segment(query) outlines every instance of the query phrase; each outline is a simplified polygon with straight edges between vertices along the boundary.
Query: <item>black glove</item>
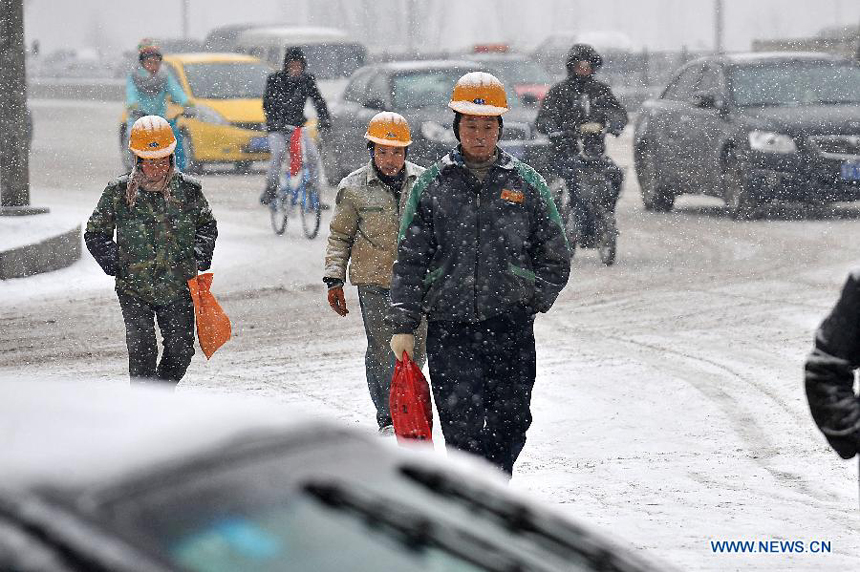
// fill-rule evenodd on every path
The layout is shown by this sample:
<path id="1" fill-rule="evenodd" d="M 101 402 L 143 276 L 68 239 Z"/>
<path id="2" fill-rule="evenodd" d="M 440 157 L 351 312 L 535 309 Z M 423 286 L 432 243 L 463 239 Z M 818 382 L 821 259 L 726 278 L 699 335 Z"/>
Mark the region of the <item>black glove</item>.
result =
<path id="1" fill-rule="evenodd" d="M 195 247 L 194 252 L 195 257 L 198 271 L 205 271 L 211 268 L 211 256 L 206 256 L 199 248 Z"/>
<path id="2" fill-rule="evenodd" d="M 323 277 L 323 281 L 326 285 L 328 289 L 330 289 L 344 286 L 344 281 L 337 278 L 331 277 Z"/>

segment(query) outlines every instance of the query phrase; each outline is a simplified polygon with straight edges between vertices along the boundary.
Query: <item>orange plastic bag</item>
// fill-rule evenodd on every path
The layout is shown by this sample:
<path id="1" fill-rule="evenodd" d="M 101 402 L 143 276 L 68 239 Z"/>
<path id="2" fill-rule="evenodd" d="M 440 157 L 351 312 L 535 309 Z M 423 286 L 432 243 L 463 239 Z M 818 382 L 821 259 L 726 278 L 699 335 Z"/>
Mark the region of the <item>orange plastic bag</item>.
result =
<path id="1" fill-rule="evenodd" d="M 227 341 L 231 338 L 232 328 L 230 320 L 215 298 L 210 289 L 213 278 L 213 272 L 201 274 L 194 278 L 188 280 L 188 284 L 195 311 L 198 340 L 201 348 L 208 359 Z"/>
<path id="2" fill-rule="evenodd" d="M 399 443 L 417 440 L 432 443 L 432 433 L 433 417 L 429 386 L 420 369 L 404 352 L 403 359 L 396 362 L 390 389 L 390 408 L 395 434 Z"/>

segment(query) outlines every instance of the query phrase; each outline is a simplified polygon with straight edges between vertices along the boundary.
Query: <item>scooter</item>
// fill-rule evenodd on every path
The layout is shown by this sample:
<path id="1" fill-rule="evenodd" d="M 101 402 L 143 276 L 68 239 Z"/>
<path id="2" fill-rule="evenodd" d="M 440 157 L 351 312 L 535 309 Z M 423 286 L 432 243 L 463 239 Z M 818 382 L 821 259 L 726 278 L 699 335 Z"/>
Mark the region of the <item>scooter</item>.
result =
<path id="1" fill-rule="evenodd" d="M 615 262 L 617 250 L 617 229 L 615 215 L 616 190 L 611 178 L 613 164 L 605 154 L 605 127 L 591 132 L 583 132 L 576 138 L 577 146 L 575 153 L 577 160 L 577 189 L 574 197 L 567 187 L 564 177 L 553 177 L 549 188 L 553 191 L 568 237 L 572 259 L 577 246 L 581 248 L 596 248 L 603 263 L 608 266 Z M 584 95 L 584 99 L 581 103 L 586 118 L 593 119 L 583 124 L 603 126 L 604 122 L 592 117 L 590 102 Z"/>

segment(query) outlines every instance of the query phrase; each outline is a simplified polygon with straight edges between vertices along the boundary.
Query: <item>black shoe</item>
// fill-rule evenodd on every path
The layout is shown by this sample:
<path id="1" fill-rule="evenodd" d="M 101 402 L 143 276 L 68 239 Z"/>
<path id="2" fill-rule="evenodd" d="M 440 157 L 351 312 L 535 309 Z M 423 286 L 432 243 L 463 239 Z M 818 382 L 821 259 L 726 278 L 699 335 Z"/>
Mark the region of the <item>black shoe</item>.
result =
<path id="1" fill-rule="evenodd" d="M 259 201 L 261 205 L 267 206 L 271 204 L 275 197 L 275 190 L 267 187 L 260 196 Z"/>
<path id="2" fill-rule="evenodd" d="M 325 211 L 323 210 L 328 210 L 331 208 L 329 204 L 324 202 L 320 201 L 320 210 Z"/>

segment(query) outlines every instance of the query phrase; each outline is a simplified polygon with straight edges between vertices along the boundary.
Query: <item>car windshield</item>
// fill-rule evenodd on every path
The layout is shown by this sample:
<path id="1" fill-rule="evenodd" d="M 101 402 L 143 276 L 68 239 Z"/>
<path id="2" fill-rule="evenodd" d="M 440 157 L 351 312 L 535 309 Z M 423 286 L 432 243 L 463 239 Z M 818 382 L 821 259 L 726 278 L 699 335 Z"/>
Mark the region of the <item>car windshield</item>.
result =
<path id="1" fill-rule="evenodd" d="M 860 104 L 860 66 L 847 63 L 812 62 L 791 61 L 756 65 L 737 65 L 730 72 L 730 77 L 734 102 L 740 106 L 787 106 L 837 104 Z"/>
<path id="2" fill-rule="evenodd" d="M 477 60 L 480 64 L 499 77 L 505 84 L 510 83 L 517 85 L 529 84 L 536 85 L 542 85 L 551 84 L 552 80 L 549 75 L 541 66 L 534 62 L 529 60 L 488 60 Z"/>
<path id="3" fill-rule="evenodd" d="M 263 458 L 165 479 L 169 486 L 146 488 L 139 493 L 121 494 L 100 508 L 102 523 L 124 537 L 133 538 L 139 547 L 170 562 L 179 569 L 200 572 L 224 572 L 238 570 L 296 571 L 310 570 L 319 571 L 438 570 L 471 572 L 488 568 L 523 569 L 519 554 L 501 541 L 492 541 L 465 529 L 457 531 L 438 519 L 436 502 L 425 509 L 399 501 L 398 494 L 417 493 L 404 482 L 392 483 L 399 491 L 351 485 L 334 481 L 310 479 L 276 453 Z M 572 556 L 571 570 L 589 570 L 584 561 Z M 486 561 L 497 566 L 483 566 Z"/>
<path id="4" fill-rule="evenodd" d="M 302 47 L 308 63 L 308 69 L 319 79 L 331 79 L 348 77 L 365 62 L 365 50 L 360 44 L 332 44 L 307 45 Z"/>
<path id="5" fill-rule="evenodd" d="M 234 99 L 247 98 L 254 99 L 263 97 L 267 76 L 273 71 L 263 63 L 251 62 L 220 62 L 218 63 L 202 63 L 184 64 L 184 70 L 192 93 L 196 98 L 211 99 Z"/>
<path id="6" fill-rule="evenodd" d="M 393 105 L 395 109 L 437 108 L 445 109 L 450 100 L 454 85 L 466 72 L 462 69 L 441 69 L 400 73 L 394 76 L 392 81 L 393 97 Z M 520 105 L 518 98 L 507 87 L 507 99 L 509 107 L 516 107 Z M 476 69 L 483 68 L 480 64 L 476 64 Z"/>

